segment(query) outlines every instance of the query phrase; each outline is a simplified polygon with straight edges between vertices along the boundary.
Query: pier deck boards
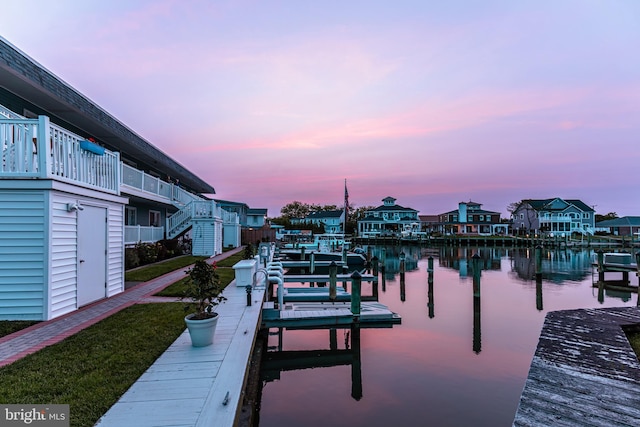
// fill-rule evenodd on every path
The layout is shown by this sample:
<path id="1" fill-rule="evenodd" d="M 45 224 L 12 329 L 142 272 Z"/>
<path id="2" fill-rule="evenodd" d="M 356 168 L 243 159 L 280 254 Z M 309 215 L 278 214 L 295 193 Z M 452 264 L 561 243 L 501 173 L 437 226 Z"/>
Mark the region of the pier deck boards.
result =
<path id="1" fill-rule="evenodd" d="M 193 347 L 187 330 L 180 336 L 97 423 L 97 427 L 146 426 L 233 426 L 242 403 L 244 381 L 256 334 L 259 328 L 261 312 L 265 291 L 264 287 L 253 289 L 251 306 L 246 306 L 246 292 L 244 287 L 236 287 L 233 283 L 225 289 L 224 295 L 229 299 L 217 307 L 220 318 L 217 326 L 213 345 L 200 348 Z"/>
<path id="2" fill-rule="evenodd" d="M 282 311 L 272 310 L 263 316 L 263 326 L 270 327 L 316 327 L 336 325 L 351 325 L 354 320 L 350 303 L 342 302 L 329 303 L 325 302 L 305 302 L 303 303 L 287 303 Z M 362 302 L 359 320 L 360 324 L 375 323 L 399 324 L 401 320 L 397 314 L 392 312 L 385 306 L 377 302 Z M 270 307 L 269 303 L 265 303 L 265 307 Z"/>
<path id="3" fill-rule="evenodd" d="M 303 261 L 299 261 L 283 260 L 285 261 L 280 261 L 284 269 L 285 268 L 310 268 L 310 260 Z M 332 262 L 336 264 L 338 267 L 342 267 L 344 264 L 342 261 L 315 261 L 314 264 L 316 268 L 321 267 L 329 267 Z"/>
<path id="4" fill-rule="evenodd" d="M 605 309 L 588 309 L 553 312 L 547 314 L 538 345 L 520 401 L 513 425 L 520 426 L 562 425 L 567 426 L 640 426 L 640 364 L 623 331 L 623 327 L 640 324 L 640 309 L 632 307 Z"/>
<path id="5" fill-rule="evenodd" d="M 290 275 L 284 274 L 284 282 L 290 283 L 297 282 L 295 283 L 318 282 L 329 282 L 329 275 L 318 274 L 300 275 Z M 369 274 L 361 274 L 361 282 L 370 282 L 378 280 L 378 276 Z M 351 281 L 351 274 L 337 274 L 336 278 L 338 282 L 347 281 Z"/>

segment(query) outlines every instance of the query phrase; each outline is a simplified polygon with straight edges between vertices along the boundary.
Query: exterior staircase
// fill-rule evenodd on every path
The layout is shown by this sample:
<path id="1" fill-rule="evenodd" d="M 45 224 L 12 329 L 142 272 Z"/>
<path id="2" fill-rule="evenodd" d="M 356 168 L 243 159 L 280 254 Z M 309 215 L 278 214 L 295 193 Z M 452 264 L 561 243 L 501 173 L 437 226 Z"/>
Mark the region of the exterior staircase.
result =
<path id="1" fill-rule="evenodd" d="M 212 220 L 221 217 L 219 210 L 220 210 L 216 205 L 215 201 L 204 200 L 198 201 L 194 200 L 185 205 L 177 212 L 170 216 L 167 220 L 167 238 L 171 239 L 179 236 L 188 230 L 193 227 L 194 220 Z"/>

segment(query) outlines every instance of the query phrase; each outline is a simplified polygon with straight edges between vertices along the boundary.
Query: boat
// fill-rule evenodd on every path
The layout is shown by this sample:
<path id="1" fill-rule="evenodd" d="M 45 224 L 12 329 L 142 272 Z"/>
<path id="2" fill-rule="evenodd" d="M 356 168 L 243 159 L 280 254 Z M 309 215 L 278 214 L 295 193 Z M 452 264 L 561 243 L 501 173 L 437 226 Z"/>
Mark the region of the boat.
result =
<path id="1" fill-rule="evenodd" d="M 279 251 L 280 255 L 285 256 L 291 260 L 298 261 L 302 259 L 302 253 L 304 248 L 305 257 L 307 260 L 309 254 L 313 252 L 315 261 L 342 261 L 343 257 L 342 248 L 348 247 L 349 242 L 346 242 L 343 234 L 332 234 L 331 233 L 314 235 L 314 241 L 306 243 L 302 242 L 287 244 Z M 366 265 L 366 256 L 361 252 L 353 252 L 347 251 L 347 266 L 360 266 Z"/>

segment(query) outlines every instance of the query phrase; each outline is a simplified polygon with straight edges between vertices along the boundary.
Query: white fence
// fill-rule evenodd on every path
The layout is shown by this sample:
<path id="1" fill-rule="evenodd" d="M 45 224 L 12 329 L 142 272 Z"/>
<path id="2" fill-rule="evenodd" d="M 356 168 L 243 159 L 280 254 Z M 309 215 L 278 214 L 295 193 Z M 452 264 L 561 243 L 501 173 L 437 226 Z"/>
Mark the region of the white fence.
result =
<path id="1" fill-rule="evenodd" d="M 164 227 L 160 227 L 142 226 L 136 225 L 138 226 L 125 226 L 125 245 L 130 245 L 135 244 L 140 242 L 145 243 L 153 243 L 158 241 L 164 239 Z"/>

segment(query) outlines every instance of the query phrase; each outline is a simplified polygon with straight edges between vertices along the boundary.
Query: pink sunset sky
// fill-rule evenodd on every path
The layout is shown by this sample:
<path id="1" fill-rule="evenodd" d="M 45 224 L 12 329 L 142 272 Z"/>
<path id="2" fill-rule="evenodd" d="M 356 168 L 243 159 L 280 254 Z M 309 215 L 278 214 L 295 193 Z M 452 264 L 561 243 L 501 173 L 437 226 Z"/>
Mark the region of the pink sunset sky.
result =
<path id="1" fill-rule="evenodd" d="M 346 178 L 352 206 L 377 206 L 385 196 L 395 197 L 398 204 L 419 210 L 421 214 L 436 214 L 456 209 L 458 202 L 471 200 L 506 216 L 507 204 L 526 198 L 579 198 L 602 214 L 640 215 L 640 54 L 640 0 L 329 1 L 77 0 L 24 0 L 3 3 L 0 15 L 0 35 L 216 188 L 218 198 L 243 202 L 254 208 L 268 208 L 269 217 L 279 216 L 281 206 L 295 200 L 309 203 L 342 205 Z"/>

